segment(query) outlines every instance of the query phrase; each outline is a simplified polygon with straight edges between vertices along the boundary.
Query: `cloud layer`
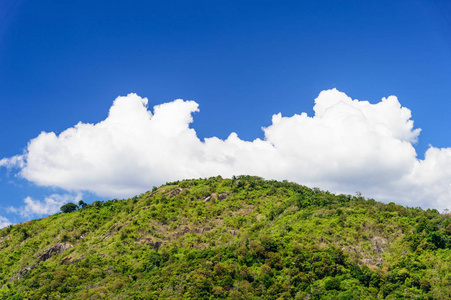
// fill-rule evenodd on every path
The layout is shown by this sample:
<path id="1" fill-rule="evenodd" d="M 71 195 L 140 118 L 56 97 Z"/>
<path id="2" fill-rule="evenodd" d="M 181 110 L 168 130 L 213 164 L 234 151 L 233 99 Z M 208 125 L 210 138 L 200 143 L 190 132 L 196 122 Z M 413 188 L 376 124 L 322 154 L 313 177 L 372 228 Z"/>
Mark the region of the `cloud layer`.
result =
<path id="1" fill-rule="evenodd" d="M 411 206 L 434 207 L 441 209 L 451 207 L 451 148 L 429 148 L 423 160 L 418 160 L 414 146 L 421 129 L 414 129 L 410 110 L 401 106 L 396 96 L 385 97 L 377 104 L 351 99 L 345 94 L 334 89 L 321 92 L 315 100 L 314 116 L 310 117 L 305 112 L 287 118 L 278 113 L 272 117 L 272 124 L 264 129 L 265 140 L 243 141 L 233 132 L 224 140 L 214 137 L 200 140 L 189 125 L 193 122 L 192 113 L 198 112 L 198 104 L 193 101 L 178 100 L 153 107 L 153 113 L 148 108 L 148 100 L 133 94 L 115 99 L 106 119 L 96 124 L 80 123 L 58 135 L 52 132 L 43 132 L 29 143 L 25 154 L 0 160 L 0 165 L 8 166 L 15 165 L 19 167 L 21 176 L 39 185 L 59 187 L 71 191 L 90 191 L 102 196 L 125 197 L 141 193 L 154 185 L 178 179 L 206 177 L 220 175 L 227 177 L 242 174 L 258 175 L 268 179 L 287 180 L 332 191 L 353 194 L 358 191 L 369 197 L 384 201 L 392 201 Z"/>

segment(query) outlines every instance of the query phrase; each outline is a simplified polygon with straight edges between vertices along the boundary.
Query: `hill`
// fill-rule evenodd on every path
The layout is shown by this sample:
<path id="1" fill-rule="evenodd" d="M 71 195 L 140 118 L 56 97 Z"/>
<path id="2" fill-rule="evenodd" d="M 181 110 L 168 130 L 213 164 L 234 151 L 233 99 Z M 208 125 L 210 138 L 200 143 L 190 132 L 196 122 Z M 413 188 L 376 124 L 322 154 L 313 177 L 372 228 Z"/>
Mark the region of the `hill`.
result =
<path id="1" fill-rule="evenodd" d="M 258 177 L 241 176 L 228 179 L 218 177 L 169 183 L 127 200 L 98 201 L 70 213 L 63 213 L 0 229 L 0 299 L 267 299 L 449 299 L 451 295 L 451 220 L 449 214 L 440 214 L 437 210 L 402 207 L 393 203 L 385 204 L 360 196 L 338 195 L 288 182 L 266 181 Z"/>

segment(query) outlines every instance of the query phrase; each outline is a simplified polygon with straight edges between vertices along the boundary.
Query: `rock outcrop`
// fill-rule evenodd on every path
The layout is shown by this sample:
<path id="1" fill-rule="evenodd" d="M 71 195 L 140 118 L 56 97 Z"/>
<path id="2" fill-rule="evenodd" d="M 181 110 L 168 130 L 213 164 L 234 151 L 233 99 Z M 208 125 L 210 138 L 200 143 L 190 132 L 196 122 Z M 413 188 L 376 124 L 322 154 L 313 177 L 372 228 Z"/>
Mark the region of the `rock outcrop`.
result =
<path id="1" fill-rule="evenodd" d="M 208 196 L 204 197 L 204 202 L 208 202 L 214 199 L 216 199 L 220 201 L 221 201 L 227 198 L 228 197 L 227 194 L 223 193 L 218 195 L 215 193 L 212 194 Z"/>
<path id="2" fill-rule="evenodd" d="M 173 197 L 179 194 L 183 189 L 179 187 L 180 188 L 177 188 L 173 190 L 166 194 L 167 196 L 172 197 Z"/>
<path id="3" fill-rule="evenodd" d="M 45 261 L 52 257 L 52 256 L 60 254 L 73 247 L 74 246 L 68 243 L 58 243 L 53 246 L 45 250 L 38 258 L 38 263 L 42 261 Z"/>
<path id="4" fill-rule="evenodd" d="M 151 237 L 144 237 L 139 240 L 139 243 L 144 243 L 152 247 L 157 251 L 161 246 L 163 243 L 162 241 L 158 241 Z"/>

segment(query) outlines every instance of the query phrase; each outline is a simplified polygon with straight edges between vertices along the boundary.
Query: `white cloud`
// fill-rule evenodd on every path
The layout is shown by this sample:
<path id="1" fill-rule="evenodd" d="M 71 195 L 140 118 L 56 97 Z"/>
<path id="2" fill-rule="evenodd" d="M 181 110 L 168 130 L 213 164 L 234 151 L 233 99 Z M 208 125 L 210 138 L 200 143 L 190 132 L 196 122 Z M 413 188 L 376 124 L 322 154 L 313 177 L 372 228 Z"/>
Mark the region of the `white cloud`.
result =
<path id="1" fill-rule="evenodd" d="M 20 167 L 20 168 L 24 167 L 23 155 L 15 155 L 15 156 L 8 158 L 2 158 L 0 161 L 0 167 L 5 167 L 8 169 L 10 169 L 16 167 Z"/>
<path id="2" fill-rule="evenodd" d="M 30 197 L 26 197 L 24 200 L 25 205 L 21 207 L 9 207 L 8 210 L 9 212 L 19 214 L 24 217 L 41 216 L 54 214 L 60 211 L 60 207 L 67 202 L 71 202 L 78 203 L 82 198 L 81 192 L 76 195 L 64 194 L 66 195 L 53 194 L 47 197 L 45 197 L 43 201 L 36 200 Z"/>
<path id="3" fill-rule="evenodd" d="M 8 226 L 12 224 L 7 218 L 0 216 L 0 229 Z"/>
<path id="4" fill-rule="evenodd" d="M 352 99 L 345 94 L 334 89 L 321 92 L 315 101 L 313 117 L 304 113 L 284 118 L 280 113 L 273 116 L 271 125 L 264 129 L 265 140 L 243 141 L 233 132 L 225 141 L 214 137 L 201 141 L 189 124 L 193 122 L 192 113 L 198 111 L 198 104 L 192 101 L 177 100 L 154 107 L 153 113 L 147 109 L 148 100 L 133 94 L 115 100 L 106 119 L 96 124 L 80 123 L 59 134 L 44 132 L 29 142 L 26 153 L 14 159 L 23 177 L 39 185 L 54 186 L 73 191 L 87 190 L 102 196 L 119 197 L 131 196 L 148 190 L 151 186 L 178 179 L 214 176 L 219 174 L 226 177 L 242 174 L 258 175 L 268 179 L 284 179 L 337 192 L 353 194 L 358 190 L 368 197 L 415 206 L 445 208 L 450 206 L 451 160 L 451 148 L 438 149 L 431 147 L 427 152 L 424 160 L 418 160 L 413 145 L 417 140 L 421 129 L 414 129 L 410 110 L 401 106 L 397 98 L 393 95 L 376 104 Z M 13 164 L 13 158 L 8 159 L 2 165 Z"/>

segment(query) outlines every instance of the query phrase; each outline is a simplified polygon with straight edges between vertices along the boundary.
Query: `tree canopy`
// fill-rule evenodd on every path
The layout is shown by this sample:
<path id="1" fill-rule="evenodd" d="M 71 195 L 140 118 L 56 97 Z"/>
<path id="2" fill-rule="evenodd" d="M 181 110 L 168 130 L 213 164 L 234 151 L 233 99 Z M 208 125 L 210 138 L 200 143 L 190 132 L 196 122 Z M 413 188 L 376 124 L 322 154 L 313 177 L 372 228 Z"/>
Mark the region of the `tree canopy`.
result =
<path id="1" fill-rule="evenodd" d="M 77 210 L 78 206 L 75 204 L 70 202 L 68 203 L 67 203 L 60 207 L 60 210 L 64 213 L 69 213 Z"/>

